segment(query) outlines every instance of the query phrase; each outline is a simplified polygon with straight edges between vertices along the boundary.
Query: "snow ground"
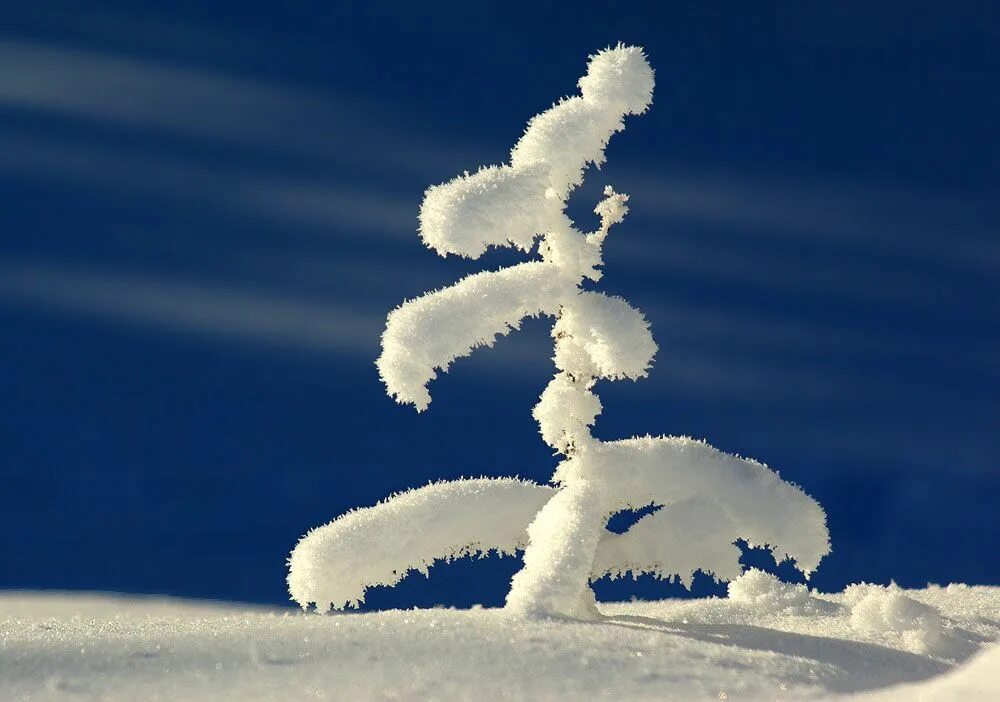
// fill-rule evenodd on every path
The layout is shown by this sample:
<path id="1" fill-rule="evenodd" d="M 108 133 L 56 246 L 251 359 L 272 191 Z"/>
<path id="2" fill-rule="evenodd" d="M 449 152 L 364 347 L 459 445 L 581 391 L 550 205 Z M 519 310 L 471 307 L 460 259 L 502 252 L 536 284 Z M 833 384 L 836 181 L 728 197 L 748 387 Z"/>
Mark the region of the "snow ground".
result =
<path id="1" fill-rule="evenodd" d="M 1000 699 L 1000 587 L 949 586 L 910 591 L 862 588 L 835 595 L 821 595 L 760 579 L 744 581 L 729 599 L 602 604 L 606 621 L 512 621 L 497 610 L 412 610 L 324 616 L 232 604 L 107 595 L 13 592 L 0 595 L 0 700 L 188 700 L 515 699 L 800 700 L 804 699 L 915 700 Z"/>

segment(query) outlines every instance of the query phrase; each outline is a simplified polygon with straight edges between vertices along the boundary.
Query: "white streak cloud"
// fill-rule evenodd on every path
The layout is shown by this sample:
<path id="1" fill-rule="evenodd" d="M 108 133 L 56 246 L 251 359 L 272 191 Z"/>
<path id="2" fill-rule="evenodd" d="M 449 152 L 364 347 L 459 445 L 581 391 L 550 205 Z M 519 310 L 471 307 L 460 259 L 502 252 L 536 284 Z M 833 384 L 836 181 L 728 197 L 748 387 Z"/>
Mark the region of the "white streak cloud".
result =
<path id="1" fill-rule="evenodd" d="M 382 322 L 382 314 L 369 314 L 350 307 L 232 287 L 213 286 L 170 279 L 10 261 L 0 261 L 0 298 L 31 306 L 168 330 L 261 343 L 267 345 L 349 355 L 374 355 Z"/>

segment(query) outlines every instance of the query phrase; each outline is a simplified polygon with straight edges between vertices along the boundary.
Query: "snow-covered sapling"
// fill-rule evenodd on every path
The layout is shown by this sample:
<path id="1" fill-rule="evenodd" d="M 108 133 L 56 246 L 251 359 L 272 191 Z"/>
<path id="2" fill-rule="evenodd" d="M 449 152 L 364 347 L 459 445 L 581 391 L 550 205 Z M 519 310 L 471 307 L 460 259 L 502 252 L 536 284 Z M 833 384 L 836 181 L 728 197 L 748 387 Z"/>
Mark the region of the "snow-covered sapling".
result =
<path id="1" fill-rule="evenodd" d="M 533 410 L 543 438 L 562 458 L 550 487 L 508 478 L 440 482 L 393 496 L 373 507 L 353 511 L 306 534 L 291 553 L 288 582 L 292 598 L 304 607 L 315 604 L 319 610 L 358 605 L 371 585 L 394 585 L 412 569 L 424 571 L 436 560 L 492 551 L 511 555 L 524 548 L 524 567 L 513 579 L 505 608 L 518 615 L 597 616 L 590 580 L 630 572 L 679 577 L 687 583 L 697 569 L 728 580 L 741 574 L 736 539 L 768 545 L 808 573 L 830 549 L 824 513 L 816 502 L 761 463 L 726 454 L 699 440 L 674 435 L 603 442 L 590 434 L 602 407 L 593 389 L 597 380 L 645 377 L 657 348 L 643 314 L 620 298 L 581 289 L 583 281 L 601 279 L 602 248 L 612 226 L 624 220 L 628 198 L 608 187 L 595 209 L 601 223 L 596 232 L 582 233 L 565 213 L 567 197 L 582 181 L 586 167 L 602 165 L 609 138 L 624 128 L 624 117 L 644 113 L 651 103 L 654 75 L 641 48 L 621 45 L 592 55 L 578 95 L 564 99 L 532 119 L 512 151 L 509 164 L 487 167 L 427 190 L 420 212 L 420 234 L 425 244 L 439 253 L 478 258 L 491 246 L 513 246 L 529 253 L 537 247 L 539 259 L 467 277 L 451 286 L 405 302 L 388 316 L 377 366 L 390 395 L 423 411 L 431 402 L 427 384 L 454 361 L 518 328 L 525 316 L 552 315 L 556 373 Z M 651 504 L 664 506 L 620 535 L 605 528 L 612 513 Z"/>

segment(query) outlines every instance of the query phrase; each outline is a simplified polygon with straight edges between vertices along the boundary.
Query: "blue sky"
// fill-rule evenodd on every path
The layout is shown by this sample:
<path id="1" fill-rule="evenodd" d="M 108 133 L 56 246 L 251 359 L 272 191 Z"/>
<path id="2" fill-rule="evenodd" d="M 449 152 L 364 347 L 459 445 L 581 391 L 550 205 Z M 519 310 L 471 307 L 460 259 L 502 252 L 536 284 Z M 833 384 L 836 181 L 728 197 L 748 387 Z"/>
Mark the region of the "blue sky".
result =
<path id="1" fill-rule="evenodd" d="M 529 117 L 574 90 L 588 53 L 619 41 L 644 45 L 658 76 L 653 109 L 612 140 L 607 162 L 571 200 L 571 211 L 584 227 L 605 183 L 631 195 L 632 213 L 607 241 L 603 290 L 624 296 L 647 314 L 661 350 L 648 380 L 602 384 L 598 437 L 684 432 L 771 464 L 826 506 L 834 549 L 813 580 L 827 590 L 855 581 L 1000 583 L 995 509 L 998 493 L 998 276 L 1000 272 L 997 11 L 986 3 L 776 3 L 763 8 L 724 3 L 442 4 L 367 7 L 339 3 L 43 2 L 7 9 L 0 35 L 0 447 L 1 588 L 98 589 L 283 602 L 284 559 L 300 533 L 345 511 L 432 479 L 484 474 L 548 478 L 555 465 L 529 414 L 552 370 L 545 320 L 456 365 L 434 388 L 435 403 L 422 416 L 387 399 L 373 366 L 385 314 L 403 299 L 519 257 L 505 250 L 475 262 L 440 258 L 419 245 L 415 219 L 424 188 L 484 164 L 502 162 Z M 371 598 L 372 605 L 499 602 L 513 561 L 443 566 Z M 634 592 L 648 596 L 677 590 L 644 582 Z"/>

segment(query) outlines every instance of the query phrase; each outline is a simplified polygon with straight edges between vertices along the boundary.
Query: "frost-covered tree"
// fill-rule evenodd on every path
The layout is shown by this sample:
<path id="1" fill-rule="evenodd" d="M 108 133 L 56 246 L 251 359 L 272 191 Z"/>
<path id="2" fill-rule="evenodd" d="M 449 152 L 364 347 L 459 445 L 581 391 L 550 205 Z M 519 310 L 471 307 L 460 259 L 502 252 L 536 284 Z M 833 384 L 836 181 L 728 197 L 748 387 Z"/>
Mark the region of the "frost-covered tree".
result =
<path id="1" fill-rule="evenodd" d="M 590 434 L 602 405 L 593 390 L 597 381 L 645 377 L 657 348 L 643 314 L 621 298 L 581 289 L 582 282 L 601 279 L 602 248 L 611 228 L 626 216 L 628 197 L 608 187 L 595 209 L 601 223 L 597 231 L 582 234 L 565 213 L 567 197 L 581 183 L 587 166 L 601 166 L 610 136 L 624 128 L 624 117 L 644 113 L 652 101 L 653 73 L 641 48 L 618 45 L 593 56 L 575 94 L 533 118 L 512 151 L 509 164 L 487 167 L 428 190 L 420 212 L 420 235 L 437 253 L 479 258 L 490 246 L 513 246 L 530 253 L 536 246 L 540 259 L 469 276 L 450 286 L 406 302 L 389 314 L 377 366 L 390 395 L 423 411 L 430 403 L 429 382 L 454 361 L 518 328 L 525 316 L 552 315 L 556 373 L 533 410 L 543 438 L 562 458 L 550 487 L 508 478 L 442 482 L 396 495 L 375 506 L 354 511 L 308 533 L 291 553 L 288 581 L 292 598 L 304 607 L 315 604 L 319 610 L 358 605 L 371 585 L 393 585 L 413 569 L 425 572 L 435 560 L 492 552 L 513 554 L 524 548 L 524 567 L 513 578 L 506 608 L 515 614 L 591 617 L 597 613 L 589 581 L 607 575 L 647 573 L 689 581 L 696 569 L 730 580 L 741 573 L 736 539 L 769 546 L 808 573 L 830 549 L 824 513 L 817 503 L 763 464 L 720 452 L 706 443 L 686 437 L 662 436 L 603 442 Z M 651 504 L 663 506 L 620 535 L 605 529 L 610 514 Z"/>

